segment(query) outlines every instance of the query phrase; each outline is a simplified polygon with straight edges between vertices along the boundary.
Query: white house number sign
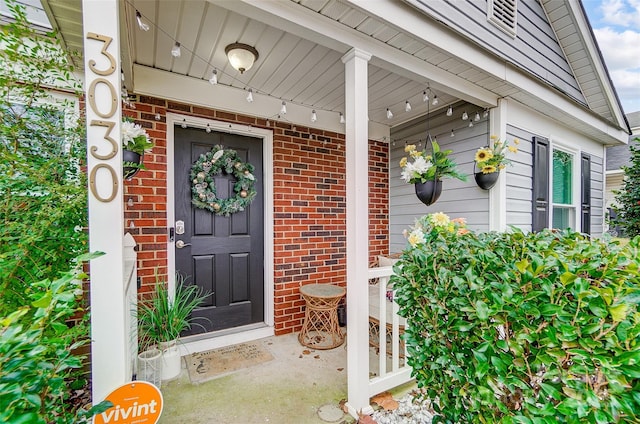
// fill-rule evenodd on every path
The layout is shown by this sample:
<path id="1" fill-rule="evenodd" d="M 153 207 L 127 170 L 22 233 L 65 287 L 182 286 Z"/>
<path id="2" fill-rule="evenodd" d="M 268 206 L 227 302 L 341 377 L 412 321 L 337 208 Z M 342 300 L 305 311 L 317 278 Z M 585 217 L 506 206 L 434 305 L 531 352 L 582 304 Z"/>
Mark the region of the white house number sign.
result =
<path id="1" fill-rule="evenodd" d="M 116 89 L 110 81 L 103 77 L 111 75 L 116 71 L 116 59 L 107 51 L 113 39 L 109 36 L 88 32 L 86 36 L 89 39 L 96 40 L 103 43 L 103 45 L 100 53 L 105 56 L 109 63 L 108 69 L 97 69 L 96 60 L 92 59 L 88 62 L 91 72 L 99 76 L 93 80 L 89 86 L 87 94 L 88 98 L 88 106 L 92 112 L 102 119 L 90 121 L 90 126 L 94 126 L 105 127 L 103 138 L 110 146 L 111 151 L 105 154 L 98 154 L 98 146 L 93 145 L 90 150 L 90 154 L 99 161 L 105 161 L 114 157 L 118 152 L 119 144 L 111 135 L 116 123 L 113 118 L 118 109 L 118 97 Z M 89 185 L 91 193 L 98 201 L 106 203 L 111 202 L 116 196 L 118 192 L 118 176 L 111 164 L 100 162 L 91 169 L 89 176 Z M 112 183 L 111 188 L 111 193 L 106 197 L 102 196 L 98 191 L 96 181 L 96 175 L 100 169 L 106 170 L 109 174 Z M 111 99 L 101 110 L 96 100 L 96 93 L 97 89 L 100 85 L 104 85 L 108 91 Z"/>

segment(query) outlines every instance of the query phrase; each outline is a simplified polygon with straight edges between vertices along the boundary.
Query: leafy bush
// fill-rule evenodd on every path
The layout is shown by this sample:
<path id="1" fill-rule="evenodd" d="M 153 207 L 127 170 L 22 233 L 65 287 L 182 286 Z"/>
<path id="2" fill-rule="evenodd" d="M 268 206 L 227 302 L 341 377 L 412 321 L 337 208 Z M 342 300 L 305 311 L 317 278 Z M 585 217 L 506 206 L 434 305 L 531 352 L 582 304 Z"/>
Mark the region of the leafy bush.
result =
<path id="1" fill-rule="evenodd" d="M 35 288 L 31 283 L 46 279 L 55 279 L 68 268 L 71 260 L 86 250 L 86 235 L 83 230 L 87 223 L 86 206 L 87 199 L 85 177 L 80 167 L 86 157 L 82 121 L 74 115 L 75 105 L 59 98 L 52 86 L 72 93 L 81 88 L 73 76 L 72 69 L 53 34 L 42 36 L 33 30 L 26 19 L 23 6 L 7 1 L 16 21 L 1 28 L 0 77 L 0 223 L 0 316 L 4 316 L 22 305 L 29 303 L 30 294 Z"/>
<path id="2" fill-rule="evenodd" d="M 441 213 L 420 219 L 409 236 L 410 245 L 394 268 L 396 276 L 392 277 L 401 314 L 408 319 L 405 338 L 409 354 L 408 362 L 418 383 L 434 401 L 438 422 L 565 423 L 639 422 L 640 417 L 640 313 L 639 236 L 624 247 L 569 231 L 546 231 L 526 234 L 515 229 L 508 233 L 474 234 Z"/>
<path id="3" fill-rule="evenodd" d="M 37 424 L 46 423 L 74 424 L 83 422 L 94 414 L 105 410 L 110 404 L 103 402 L 88 411 L 68 403 L 71 385 L 78 376 L 84 357 L 74 354 L 73 350 L 87 343 L 85 323 L 70 327 L 66 325 L 67 320 L 78 311 L 77 302 L 80 279 L 86 277 L 78 268 L 67 272 L 55 280 L 44 280 L 35 284 L 40 289 L 31 294 L 31 305 L 23 307 L 0 319 L 0 422 Z"/>

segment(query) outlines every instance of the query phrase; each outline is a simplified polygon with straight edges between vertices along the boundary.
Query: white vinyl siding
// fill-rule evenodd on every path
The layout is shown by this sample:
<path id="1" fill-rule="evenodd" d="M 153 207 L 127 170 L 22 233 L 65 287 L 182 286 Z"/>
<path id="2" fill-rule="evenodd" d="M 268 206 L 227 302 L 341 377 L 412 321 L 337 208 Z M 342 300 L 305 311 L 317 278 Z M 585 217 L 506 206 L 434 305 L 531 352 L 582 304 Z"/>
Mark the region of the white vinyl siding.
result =
<path id="1" fill-rule="evenodd" d="M 391 133 L 389 185 L 390 197 L 390 253 L 399 252 L 405 248 L 406 242 L 403 231 L 413 225 L 416 219 L 429 213 L 444 212 L 452 218 L 460 217 L 465 218 L 470 229 L 481 231 L 489 231 L 489 202 L 488 191 L 480 189 L 476 184 L 473 176 L 474 168 L 474 156 L 477 149 L 489 144 L 488 119 L 480 112 L 481 120 L 468 128 L 469 121 L 460 120 L 462 112 L 466 109 L 472 120 L 478 107 L 470 105 L 455 104 L 452 117 L 445 116 L 446 108 L 441 109 L 436 116 L 432 116 L 430 124 L 432 137 L 435 137 L 443 150 L 449 149 L 454 150 L 450 157 L 454 159 L 462 173 L 468 175 L 468 180 L 464 182 L 454 179 L 444 179 L 441 197 L 433 204 L 427 207 L 416 198 L 414 185 L 405 183 L 401 178 L 400 159 L 407 155 L 404 151 L 405 141 L 411 144 L 417 144 L 418 140 L 423 144 L 417 150 L 421 150 L 425 147 L 427 123 L 424 117 L 393 129 Z M 454 128 L 454 137 L 449 136 Z"/>
<path id="2" fill-rule="evenodd" d="M 533 139 L 537 134 L 508 124 L 507 129 L 507 140 L 519 139 L 518 154 L 511 155 L 512 165 L 506 168 L 507 185 L 506 196 L 507 218 L 507 226 L 514 226 L 526 231 L 532 231 L 532 198 L 533 176 Z M 592 235 L 601 235 L 603 231 L 604 215 L 604 188 L 603 157 L 595 154 L 591 150 L 590 154 L 591 160 L 591 219 L 590 226 Z M 571 152 L 574 159 L 573 195 L 572 202 L 575 208 L 573 212 L 576 216 L 580 215 L 580 180 L 579 176 L 580 170 L 579 153 L 581 149 L 577 146 L 570 146 L 576 150 Z M 581 227 L 576 227 L 576 218 L 570 227 L 579 231 Z M 552 148 L 558 148 L 552 144 Z"/>

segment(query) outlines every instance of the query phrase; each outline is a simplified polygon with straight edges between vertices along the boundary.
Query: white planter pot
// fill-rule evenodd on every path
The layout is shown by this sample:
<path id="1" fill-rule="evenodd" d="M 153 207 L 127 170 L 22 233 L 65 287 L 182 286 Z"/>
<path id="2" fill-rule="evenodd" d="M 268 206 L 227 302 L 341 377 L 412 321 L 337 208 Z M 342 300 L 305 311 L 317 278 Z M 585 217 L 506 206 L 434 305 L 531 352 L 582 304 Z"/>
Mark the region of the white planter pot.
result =
<path id="1" fill-rule="evenodd" d="M 170 380 L 179 376 L 181 369 L 181 359 L 180 352 L 175 340 L 168 342 L 163 342 L 159 343 L 159 347 L 162 352 L 162 380 Z"/>
<path id="2" fill-rule="evenodd" d="M 137 380 L 146 381 L 151 383 L 160 389 L 162 378 L 162 352 L 156 348 L 152 348 L 152 349 L 142 352 L 138 355 L 137 368 Z"/>

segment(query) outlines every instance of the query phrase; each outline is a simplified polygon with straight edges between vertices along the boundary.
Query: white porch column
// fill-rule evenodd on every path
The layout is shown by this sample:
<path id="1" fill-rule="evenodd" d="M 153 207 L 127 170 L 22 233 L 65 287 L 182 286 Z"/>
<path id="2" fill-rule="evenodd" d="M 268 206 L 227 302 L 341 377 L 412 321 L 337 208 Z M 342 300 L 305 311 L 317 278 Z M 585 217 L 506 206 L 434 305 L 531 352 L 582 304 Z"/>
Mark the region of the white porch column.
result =
<path id="1" fill-rule="evenodd" d="M 506 189 L 507 171 L 502 169 L 501 174 L 496 184 L 489 192 L 489 231 L 504 231 L 507 229 L 506 218 Z M 498 99 L 498 103 L 497 107 L 491 109 L 490 118 L 490 135 L 496 135 L 501 141 L 506 141 L 507 133 L 507 120 L 508 100 L 504 99 Z"/>
<path id="2" fill-rule="evenodd" d="M 368 332 L 368 258 L 369 254 L 368 219 L 368 65 L 371 55 L 359 49 L 353 49 L 342 57 L 345 67 L 346 164 L 347 282 L 347 332 L 348 348 L 347 359 L 348 381 L 348 405 L 351 415 L 357 416 L 357 412 L 361 410 L 366 413 L 372 412 L 369 403 L 368 383 L 369 379 Z"/>
<path id="3" fill-rule="evenodd" d="M 89 189 L 89 229 L 90 251 L 102 251 L 106 254 L 90 262 L 90 286 L 92 374 L 92 393 L 94 403 L 102 401 L 111 391 L 131 378 L 127 373 L 127 342 L 126 315 L 131 313 L 125 298 L 123 237 L 124 231 L 123 208 L 122 154 L 120 144 L 121 101 L 120 50 L 118 12 L 119 0 L 83 0 L 83 25 Z"/>

